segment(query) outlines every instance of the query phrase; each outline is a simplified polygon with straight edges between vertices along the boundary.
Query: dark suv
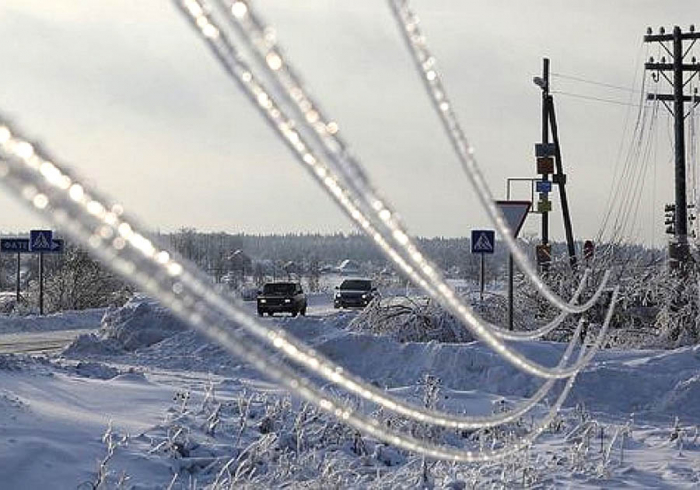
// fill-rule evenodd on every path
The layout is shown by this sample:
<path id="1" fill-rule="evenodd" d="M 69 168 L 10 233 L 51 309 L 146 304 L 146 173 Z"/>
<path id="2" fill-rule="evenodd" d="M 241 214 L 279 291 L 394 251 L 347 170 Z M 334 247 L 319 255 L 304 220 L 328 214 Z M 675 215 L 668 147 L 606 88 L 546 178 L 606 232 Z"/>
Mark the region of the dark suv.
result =
<path id="1" fill-rule="evenodd" d="M 257 310 L 259 317 L 266 313 L 271 316 L 276 312 L 288 312 L 295 316 L 298 314 L 305 315 L 307 306 L 307 298 L 302 289 L 300 283 L 288 282 L 273 282 L 265 284 L 257 296 Z"/>
<path id="2" fill-rule="evenodd" d="M 336 291 L 334 297 L 334 308 L 340 308 L 354 306 L 364 307 L 368 304 L 378 295 L 376 287 L 374 287 L 372 281 L 368 279 L 346 279 L 340 285 L 336 287 Z"/>

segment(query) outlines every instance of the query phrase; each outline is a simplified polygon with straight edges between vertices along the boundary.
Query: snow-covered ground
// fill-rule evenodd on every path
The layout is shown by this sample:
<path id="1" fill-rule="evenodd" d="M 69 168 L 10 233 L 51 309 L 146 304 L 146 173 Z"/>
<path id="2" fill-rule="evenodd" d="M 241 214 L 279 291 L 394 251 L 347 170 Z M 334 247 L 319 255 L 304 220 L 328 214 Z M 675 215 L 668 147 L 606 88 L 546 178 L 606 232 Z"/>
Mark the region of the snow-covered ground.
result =
<path id="1" fill-rule="evenodd" d="M 532 448 L 503 463 L 460 465 L 428 462 L 363 436 L 294 399 L 259 374 L 183 327 L 151 301 L 137 300 L 117 310 L 78 312 L 36 319 L 2 317 L 0 332 L 34 331 L 34 335 L 95 327 L 104 314 L 99 332 L 83 334 L 58 356 L 0 355 L 0 488 L 119 488 L 210 488 L 337 487 L 370 488 L 413 487 L 425 484 L 439 488 L 510 487 L 617 488 L 694 488 L 700 485 L 700 442 L 697 438 L 700 410 L 700 347 L 668 351 L 603 351 L 578 379 L 563 413 Z M 420 402 L 432 386 L 440 389 L 433 402 L 438 408 L 472 414 L 489 414 L 532 394 L 542 382 L 516 371 L 481 344 L 406 343 L 349 331 L 347 326 L 357 312 L 332 310 L 329 293 L 310 297 L 309 316 L 263 318 L 287 329 L 351 371 L 400 396 Z M 543 403 L 521 421 L 498 430 L 475 432 L 431 431 L 368 407 L 381 420 L 436 440 L 463 446 L 490 447 L 526 431 L 548 408 Z M 533 342 L 517 344 L 529 357 L 553 366 L 565 348 L 559 343 Z"/>

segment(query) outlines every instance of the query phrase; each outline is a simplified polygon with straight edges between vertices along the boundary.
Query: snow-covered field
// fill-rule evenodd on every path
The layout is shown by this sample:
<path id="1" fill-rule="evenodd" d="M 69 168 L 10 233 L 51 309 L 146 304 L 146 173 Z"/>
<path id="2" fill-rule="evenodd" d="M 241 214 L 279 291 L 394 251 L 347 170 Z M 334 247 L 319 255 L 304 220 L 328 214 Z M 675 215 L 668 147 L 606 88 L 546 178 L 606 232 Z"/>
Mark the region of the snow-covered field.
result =
<path id="1" fill-rule="evenodd" d="M 290 397 L 285 391 L 265 381 L 264 377 L 184 328 L 157 305 L 141 298 L 120 309 L 69 313 L 41 318 L 1 318 L 0 331 L 14 335 L 30 329 L 35 334 L 95 328 L 104 314 L 99 331 L 82 335 L 60 354 L 48 357 L 0 354 L 0 488 L 16 489 L 133 488 L 318 488 L 325 487 L 378 488 L 432 486 L 439 488 L 509 487 L 616 488 L 694 488 L 700 484 L 700 444 L 696 425 L 700 423 L 700 347 L 669 351 L 603 351 L 579 378 L 563 412 L 533 447 L 504 462 L 473 465 L 428 462 L 365 437 Z M 503 409 L 536 391 L 540 381 L 516 371 L 480 344 L 406 343 L 349 331 L 348 324 L 357 313 L 332 310 L 329 293 L 310 297 L 309 316 L 264 318 L 287 329 L 351 371 L 400 396 L 456 412 L 486 414 Z M 496 430 L 472 432 L 434 431 L 375 410 L 374 417 L 420 436 L 460 446 L 495 447 L 525 431 L 548 409 L 543 403 L 521 421 Z M 554 366 L 565 349 L 560 343 L 534 342 L 517 344 L 530 357 Z"/>

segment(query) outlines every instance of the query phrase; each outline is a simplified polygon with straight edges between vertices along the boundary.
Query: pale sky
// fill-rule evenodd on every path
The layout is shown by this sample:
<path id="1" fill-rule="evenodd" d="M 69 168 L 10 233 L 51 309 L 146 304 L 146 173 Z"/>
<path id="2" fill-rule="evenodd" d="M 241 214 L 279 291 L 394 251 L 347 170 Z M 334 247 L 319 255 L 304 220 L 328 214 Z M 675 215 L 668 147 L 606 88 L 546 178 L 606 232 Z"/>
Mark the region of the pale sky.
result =
<path id="1" fill-rule="evenodd" d="M 166 231 L 185 226 L 214 231 L 262 233 L 350 231 L 352 226 L 259 117 L 169 1 L 125 0 L 3 0 L 0 4 L 0 109 L 98 188 L 117 199 L 152 228 Z M 552 71 L 630 88 L 641 79 L 646 26 L 700 25 L 700 2 L 689 0 L 427 0 L 413 2 L 455 107 L 495 195 L 504 198 L 506 177 L 535 177 L 533 146 L 540 138 L 540 92 L 531 79 L 540 74 L 542 56 L 551 58 Z M 276 28 L 280 42 L 330 116 L 334 119 L 379 188 L 401 214 L 412 233 L 425 236 L 467 236 L 471 227 L 483 227 L 487 222 L 428 101 L 385 2 L 373 0 L 266 0 L 257 2 L 259 12 Z M 595 236 L 603 214 L 626 119 L 635 117 L 635 108 L 555 95 L 576 238 Z M 667 134 L 668 118 L 662 113 L 656 163 L 647 175 L 640 240 L 662 244 L 662 204 L 672 199 L 672 166 Z M 42 224 L 36 217 L 0 195 L 0 230 L 25 230 Z M 626 102 L 631 94 L 554 77 L 552 89 Z M 553 198 L 552 237 L 563 240 L 558 198 Z M 524 230 L 537 231 L 540 220 L 533 215 Z"/>

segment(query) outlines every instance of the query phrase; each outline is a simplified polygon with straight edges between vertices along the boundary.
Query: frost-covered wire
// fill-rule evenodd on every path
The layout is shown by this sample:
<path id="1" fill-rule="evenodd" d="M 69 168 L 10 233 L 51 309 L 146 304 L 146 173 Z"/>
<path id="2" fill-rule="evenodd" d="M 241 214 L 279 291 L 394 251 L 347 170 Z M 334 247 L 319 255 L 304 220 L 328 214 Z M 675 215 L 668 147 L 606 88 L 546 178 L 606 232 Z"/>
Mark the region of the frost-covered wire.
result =
<path id="1" fill-rule="evenodd" d="M 242 46 L 250 55 L 259 73 L 267 75 L 266 88 L 275 92 L 277 103 L 291 108 L 298 123 L 297 127 L 316 150 L 324 153 L 335 171 L 342 175 L 342 180 L 352 189 L 357 200 L 364 202 L 368 221 L 378 222 L 372 216 L 372 207 L 367 205 L 368 202 L 384 201 L 370 183 L 359 161 L 352 155 L 335 122 L 326 116 L 320 105 L 309 92 L 277 41 L 276 37 L 249 4 L 240 0 L 213 0 L 240 37 Z M 497 337 L 508 340 L 533 340 L 547 334 L 559 326 L 570 312 L 564 312 L 546 325 L 526 332 L 515 332 L 480 319 Z M 580 282 L 577 294 L 568 302 L 574 306 L 591 272 L 587 269 Z M 409 249 L 408 256 L 415 255 L 418 248 L 411 238 L 408 244 L 398 244 L 399 254 L 402 246 L 407 245 Z M 602 291 L 602 286 L 585 305 L 586 309 L 597 302 Z M 402 226 L 396 212 L 391 212 L 400 230 Z M 444 279 L 439 276 L 440 286 L 446 285 Z M 428 277 L 429 282 L 434 282 L 436 277 Z M 394 234 L 395 230 L 389 227 L 388 231 Z M 385 209 L 391 209 L 385 201 Z M 218 30 L 222 27 L 215 24 Z M 382 227 L 381 221 L 377 226 Z"/>
<path id="2" fill-rule="evenodd" d="M 546 324 L 533 330 L 521 331 L 513 331 L 504 329 L 494 325 L 494 334 L 503 339 L 516 341 L 521 340 L 534 340 L 542 337 L 559 327 L 568 316 L 567 312 L 562 311 L 552 320 Z M 584 288 L 590 275 L 590 269 L 586 269 L 582 277 L 578 287 L 571 299 L 571 303 L 575 303 L 578 299 Z"/>
<path id="3" fill-rule="evenodd" d="M 220 6 L 222 1 L 228 5 L 226 17 L 237 30 L 241 39 L 241 46 L 250 53 L 252 63 L 258 68 L 260 78 L 265 80 L 266 87 L 275 97 L 275 101 L 281 105 L 286 102 L 296 118 L 298 128 L 306 135 L 312 146 L 319 147 L 329 160 L 329 165 L 343 177 L 343 181 L 354 190 L 369 212 L 368 219 L 372 220 L 373 214 L 377 215 L 379 225 L 385 227 L 389 233 L 388 242 L 393 240 L 399 253 L 404 253 L 407 261 L 414 264 L 416 270 L 430 282 L 442 288 L 449 287 L 431 263 L 422 254 L 389 204 L 380 196 L 367 177 L 365 171 L 341 136 L 336 122 L 325 116 L 320 106 L 309 93 L 277 42 L 272 30 L 264 24 L 248 2 L 240 0 L 213 0 Z M 582 313 L 596 302 L 590 301 L 580 306 L 566 303 L 553 293 L 539 278 L 531 267 L 524 267 L 519 261 L 522 270 L 532 272 L 538 289 L 556 306 L 569 313 Z M 468 172 L 477 171 L 476 180 L 486 193 L 486 197 L 480 196 L 495 210 L 493 199 L 472 155 L 473 169 L 465 167 Z M 448 104 L 434 68 L 428 76 L 429 83 L 437 83 L 443 94 L 442 104 Z M 512 239 L 509 245 L 513 254 L 517 252 L 526 265 L 530 263 Z M 505 237 L 512 238 L 506 222 L 502 221 L 503 227 L 498 229 Z M 207 12 L 202 14 L 218 29 L 222 28 Z M 606 287 L 604 283 L 599 286 L 599 291 Z M 455 124 L 458 129 L 456 118 L 451 114 Z"/>
<path id="4" fill-rule="evenodd" d="M 401 448 L 431 457 L 455 461 L 474 462 L 503 458 L 531 444 L 547 427 L 556 415 L 573 385 L 576 372 L 571 376 L 549 413 L 524 437 L 502 449 L 482 452 L 467 451 L 419 440 L 403 433 L 383 427 L 377 420 L 370 419 L 321 389 L 315 382 L 291 369 L 277 356 L 272 356 L 242 331 L 231 327 L 235 325 L 256 329 L 269 330 L 239 305 L 220 295 L 201 272 L 162 249 L 143 232 L 140 225 L 125 214 L 122 205 L 109 202 L 81 183 L 47 156 L 45 152 L 21 136 L 5 121 L 0 120 L 0 181 L 15 195 L 46 215 L 70 236 L 87 247 L 88 251 L 117 273 L 156 298 L 192 327 L 233 354 L 243 359 L 275 381 L 282 383 L 299 396 L 358 430 Z M 577 364 L 581 364 L 597 347 L 607 332 L 618 293 L 616 289 L 604 324 L 592 349 L 581 349 Z M 273 332 L 269 332 L 273 347 L 281 352 L 292 348 Z M 334 381 L 345 388 L 343 370 L 337 370 Z M 311 372 L 323 375 L 323 370 L 316 366 Z M 381 404 L 386 408 L 393 409 L 391 404 Z"/>
<path id="5" fill-rule="evenodd" d="M 542 378 L 563 378 L 571 376 L 581 368 L 579 364 L 563 369 L 547 367 L 528 359 L 499 340 L 493 331 L 491 324 L 482 321 L 442 278 L 436 267 L 413 246 L 409 237 L 398 224 L 395 214 L 381 201 L 375 201 L 372 205 L 377 216 L 391 232 L 388 236 L 374 227 L 370 218 L 362 210 L 351 190 L 343 185 L 343 177 L 337 175 L 326 163 L 326 158 L 314 152 L 314 147 L 305 139 L 304 125 L 289 116 L 282 105 L 254 75 L 211 14 L 198 0 L 176 0 L 176 4 L 196 30 L 201 34 L 207 45 L 226 70 L 263 115 L 268 123 L 329 194 L 354 221 L 372 238 L 383 253 L 398 265 L 401 270 L 427 293 L 460 320 L 479 338 L 518 369 Z M 569 306 L 576 311 L 585 310 L 597 302 L 610 275 L 607 271 L 601 285 L 593 297 L 583 307 Z M 401 245 L 400 250 L 408 251 L 408 256 L 404 258 L 391 244 L 392 239 Z M 244 2 L 238 2 L 231 8 L 242 5 L 240 14 L 245 14 L 249 7 Z M 279 69 L 283 61 L 278 53 L 272 67 Z M 295 93 L 303 94 L 300 87 Z M 337 132 L 337 126 L 331 132 Z"/>
<path id="6" fill-rule="evenodd" d="M 565 302 L 548 287 L 534 269 L 526 256 L 518 246 L 506 222 L 496 204 L 489 187 L 476 161 L 474 148 L 467 139 L 458 120 L 436 67 L 436 60 L 427 47 L 424 34 L 420 31 L 418 19 L 409 8 L 408 0 L 388 0 L 405 42 L 412 56 L 414 63 L 420 74 L 425 88 L 462 166 L 490 219 L 521 270 L 530 280 L 542 296 L 559 309 L 571 313 L 580 313 L 586 310 L 586 305 L 577 307 Z M 599 287 L 600 291 L 606 286 L 607 275 Z"/>

